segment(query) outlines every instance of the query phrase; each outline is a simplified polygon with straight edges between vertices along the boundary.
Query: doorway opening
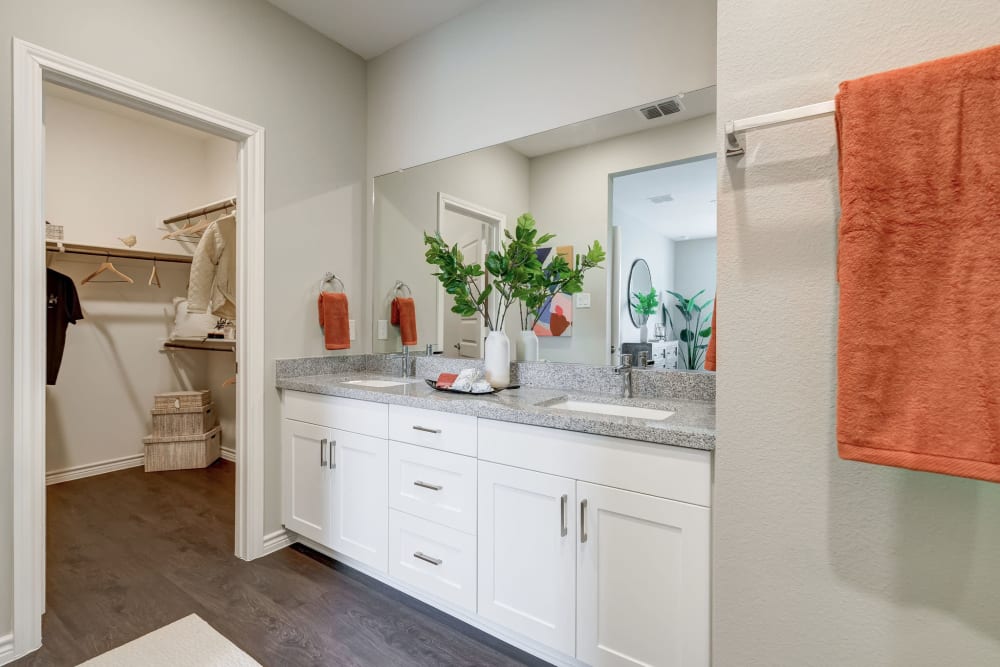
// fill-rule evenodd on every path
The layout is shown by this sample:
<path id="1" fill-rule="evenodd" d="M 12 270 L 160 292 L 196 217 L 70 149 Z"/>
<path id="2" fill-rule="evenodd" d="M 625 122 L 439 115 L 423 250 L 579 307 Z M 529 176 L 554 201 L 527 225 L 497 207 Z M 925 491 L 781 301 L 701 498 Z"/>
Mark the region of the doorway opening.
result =
<path id="1" fill-rule="evenodd" d="M 240 207 L 236 238 L 235 302 L 241 305 L 235 319 L 240 338 L 234 352 L 240 375 L 235 390 L 235 447 L 241 460 L 236 476 L 235 555 L 247 560 L 265 553 L 263 529 L 263 230 L 263 128 L 14 38 L 13 58 L 14 288 L 13 294 L 14 336 L 13 384 L 19 389 L 14 393 L 12 426 L 13 532 L 13 655 L 22 656 L 42 645 L 41 617 L 45 607 L 45 508 L 47 424 L 46 395 L 48 287 L 46 233 L 46 164 L 45 87 L 52 84 L 218 137 L 236 145 L 235 197 Z M 147 289 L 173 282 L 163 261 L 157 261 L 155 276 L 139 245 L 139 233 L 130 234 L 100 244 L 90 260 L 104 259 L 100 279 L 121 274 L 140 284 L 136 262 L 146 263 L 140 283 Z M 64 247 L 69 248 L 72 219 L 63 223 Z M 112 254 L 121 256 L 121 265 L 110 271 Z M 149 255 L 177 255 L 155 248 Z M 116 201 L 100 201 L 100 206 L 113 207 Z M 126 311 L 113 325 L 129 318 Z M 97 376 L 95 383 L 114 380 Z"/>

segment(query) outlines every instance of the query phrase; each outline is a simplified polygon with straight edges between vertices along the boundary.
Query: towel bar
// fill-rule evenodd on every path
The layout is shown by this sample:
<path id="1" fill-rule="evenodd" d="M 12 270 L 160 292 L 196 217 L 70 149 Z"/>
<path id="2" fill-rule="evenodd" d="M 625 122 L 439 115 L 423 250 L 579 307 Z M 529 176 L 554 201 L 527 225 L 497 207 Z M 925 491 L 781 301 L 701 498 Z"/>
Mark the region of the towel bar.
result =
<path id="1" fill-rule="evenodd" d="M 728 121 L 725 126 L 726 138 L 726 156 L 731 157 L 745 154 L 745 146 L 739 134 L 751 130 L 829 115 L 835 113 L 835 101 L 827 101 L 734 121 Z"/>

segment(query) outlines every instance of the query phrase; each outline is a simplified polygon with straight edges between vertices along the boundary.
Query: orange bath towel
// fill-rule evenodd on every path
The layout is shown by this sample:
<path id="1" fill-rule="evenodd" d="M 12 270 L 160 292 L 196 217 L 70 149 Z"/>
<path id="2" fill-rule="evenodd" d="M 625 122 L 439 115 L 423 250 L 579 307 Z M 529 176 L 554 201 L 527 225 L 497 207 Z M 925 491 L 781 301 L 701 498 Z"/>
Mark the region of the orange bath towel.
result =
<path id="1" fill-rule="evenodd" d="M 413 346 L 417 344 L 417 333 L 415 313 L 415 306 L 413 298 L 409 297 L 397 297 L 393 300 L 392 307 L 392 322 L 399 326 L 402 346 Z"/>
<path id="2" fill-rule="evenodd" d="M 842 83 L 836 100 L 842 218 L 839 231 L 838 277 L 840 285 L 838 360 L 837 439 L 841 458 L 1000 482 L 1000 152 L 996 147 L 996 115 L 1000 105 L 1000 46 Z"/>
<path id="3" fill-rule="evenodd" d="M 322 292 L 318 300 L 319 324 L 324 330 L 325 344 L 326 350 L 341 350 L 350 348 L 350 328 L 348 302 L 346 294 L 340 293 Z"/>

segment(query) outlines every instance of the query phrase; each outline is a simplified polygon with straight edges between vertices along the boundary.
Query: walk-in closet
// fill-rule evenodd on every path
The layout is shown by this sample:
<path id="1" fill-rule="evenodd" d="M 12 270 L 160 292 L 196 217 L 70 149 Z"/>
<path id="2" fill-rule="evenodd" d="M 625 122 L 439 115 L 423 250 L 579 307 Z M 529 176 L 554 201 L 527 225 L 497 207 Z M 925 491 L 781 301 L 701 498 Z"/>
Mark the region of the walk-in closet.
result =
<path id="1" fill-rule="evenodd" d="M 49 485 L 144 465 L 147 475 L 170 475 L 170 470 L 223 466 L 236 459 L 236 302 L 237 146 L 234 142 L 52 84 L 45 84 L 45 198 L 48 311 L 46 419 L 46 481 Z"/>

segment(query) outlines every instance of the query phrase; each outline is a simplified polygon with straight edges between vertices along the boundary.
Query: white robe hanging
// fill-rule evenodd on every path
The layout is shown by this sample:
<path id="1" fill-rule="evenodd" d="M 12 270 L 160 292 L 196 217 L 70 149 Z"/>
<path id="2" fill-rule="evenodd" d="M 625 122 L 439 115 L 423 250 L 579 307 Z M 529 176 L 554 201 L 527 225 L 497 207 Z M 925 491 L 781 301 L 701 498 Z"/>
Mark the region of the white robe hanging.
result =
<path id="1" fill-rule="evenodd" d="M 236 219 L 234 214 L 229 214 L 214 221 L 206 228 L 194 254 L 189 281 L 188 294 L 188 312 L 208 312 L 219 317 L 236 320 Z"/>

